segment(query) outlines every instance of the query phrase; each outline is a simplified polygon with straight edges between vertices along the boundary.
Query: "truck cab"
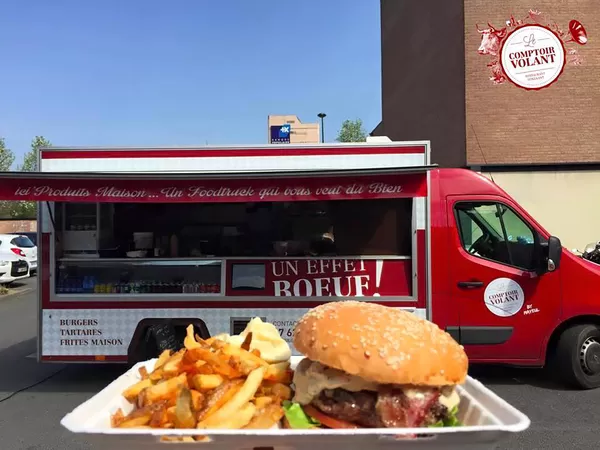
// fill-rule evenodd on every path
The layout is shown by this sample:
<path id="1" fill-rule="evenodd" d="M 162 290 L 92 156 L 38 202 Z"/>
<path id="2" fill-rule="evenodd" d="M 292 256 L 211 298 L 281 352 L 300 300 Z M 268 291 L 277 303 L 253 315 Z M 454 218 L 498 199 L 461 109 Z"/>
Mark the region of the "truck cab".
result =
<path id="1" fill-rule="evenodd" d="M 444 328 L 466 347 L 471 363 L 502 363 L 523 366 L 549 366 L 553 372 L 567 382 L 583 388 L 591 388 L 600 386 L 600 307 L 595 287 L 600 281 L 600 267 L 575 255 L 562 247 L 558 238 L 552 236 L 513 199 L 491 180 L 475 172 L 458 169 L 435 169 L 430 175 L 431 191 L 432 307 L 432 320 Z"/>

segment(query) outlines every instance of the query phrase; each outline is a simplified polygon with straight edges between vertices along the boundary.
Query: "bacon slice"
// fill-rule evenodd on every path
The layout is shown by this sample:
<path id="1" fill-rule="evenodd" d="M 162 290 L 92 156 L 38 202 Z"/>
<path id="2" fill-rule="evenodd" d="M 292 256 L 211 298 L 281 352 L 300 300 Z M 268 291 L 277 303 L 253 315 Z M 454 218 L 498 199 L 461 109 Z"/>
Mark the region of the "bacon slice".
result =
<path id="1" fill-rule="evenodd" d="M 423 391 L 420 395 L 408 397 L 402 391 L 397 389 L 383 388 L 379 393 L 376 406 L 375 408 L 380 419 L 386 428 L 399 428 L 406 427 L 410 428 L 423 426 L 425 420 L 429 415 L 431 409 L 437 403 L 440 393 L 436 390 Z"/>

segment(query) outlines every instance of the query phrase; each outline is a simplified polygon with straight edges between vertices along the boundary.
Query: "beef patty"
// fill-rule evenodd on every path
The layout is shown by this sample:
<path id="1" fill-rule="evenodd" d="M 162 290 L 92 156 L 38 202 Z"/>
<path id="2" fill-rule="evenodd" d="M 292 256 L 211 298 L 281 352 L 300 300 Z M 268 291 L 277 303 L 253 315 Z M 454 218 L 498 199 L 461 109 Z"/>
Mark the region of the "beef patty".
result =
<path id="1" fill-rule="evenodd" d="M 312 405 L 329 416 L 365 427 L 374 428 L 424 427 L 435 423 L 445 418 L 448 413 L 447 408 L 438 402 L 440 393 L 435 390 L 429 391 L 415 397 L 408 397 L 402 390 L 389 387 L 383 387 L 377 392 L 366 391 L 352 392 L 340 388 L 324 390 L 312 401 Z"/>

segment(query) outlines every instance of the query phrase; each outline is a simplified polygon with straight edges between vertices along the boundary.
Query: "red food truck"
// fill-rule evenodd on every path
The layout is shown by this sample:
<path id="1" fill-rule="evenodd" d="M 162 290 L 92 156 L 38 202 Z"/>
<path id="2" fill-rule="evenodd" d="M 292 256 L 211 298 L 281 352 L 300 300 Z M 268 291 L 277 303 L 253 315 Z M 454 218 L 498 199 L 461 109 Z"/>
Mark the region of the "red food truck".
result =
<path id="1" fill-rule="evenodd" d="M 461 169 L 439 169 L 429 163 L 429 142 L 392 142 L 385 138 L 371 138 L 366 143 L 203 148 L 44 148 L 40 154 L 40 173 L 1 173 L 0 194 L 3 199 L 39 201 L 39 360 L 43 362 L 131 362 L 156 356 L 156 352 L 181 345 L 185 326 L 193 322 L 199 335 L 238 334 L 255 315 L 274 324 L 290 343 L 295 320 L 313 306 L 336 299 L 359 299 L 399 307 L 433 321 L 464 345 L 472 363 L 503 363 L 522 366 L 543 366 L 552 361 L 565 380 L 584 388 L 600 386 L 600 306 L 597 291 L 600 267 L 571 254 L 502 189 L 481 174 Z"/>

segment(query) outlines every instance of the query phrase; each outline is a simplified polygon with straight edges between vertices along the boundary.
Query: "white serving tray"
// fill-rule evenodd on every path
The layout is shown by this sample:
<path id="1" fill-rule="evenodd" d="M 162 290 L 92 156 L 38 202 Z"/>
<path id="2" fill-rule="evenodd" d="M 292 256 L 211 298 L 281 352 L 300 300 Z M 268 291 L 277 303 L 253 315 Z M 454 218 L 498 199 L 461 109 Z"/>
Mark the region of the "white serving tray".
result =
<path id="1" fill-rule="evenodd" d="M 194 445 L 209 450 L 315 450 L 320 448 L 354 450 L 397 447 L 426 449 L 475 448 L 491 448 L 498 442 L 510 434 L 526 430 L 530 424 L 529 418 L 509 404 L 479 382 L 469 377 L 464 385 L 457 388 L 461 399 L 458 417 L 465 426 L 453 428 L 373 429 L 332 430 L 328 429 L 310 430 L 271 429 L 267 430 L 206 430 L 162 429 L 128 429 L 110 428 L 110 416 L 120 407 L 126 415 L 133 407 L 121 394 L 127 388 L 140 380 L 139 369 L 143 365 L 150 373 L 157 359 L 153 359 L 136 365 L 97 394 L 76 408 L 61 420 L 61 424 L 71 432 L 88 434 L 86 440 L 97 442 L 107 449 L 120 450 L 189 448 Z M 162 436 L 191 436 L 203 435 L 208 437 L 205 442 L 183 443 L 164 442 L 160 440 Z M 293 368 L 303 357 L 292 357 Z M 420 433 L 420 437 L 407 439 L 405 435 Z"/>

